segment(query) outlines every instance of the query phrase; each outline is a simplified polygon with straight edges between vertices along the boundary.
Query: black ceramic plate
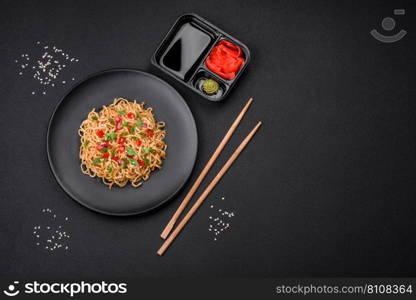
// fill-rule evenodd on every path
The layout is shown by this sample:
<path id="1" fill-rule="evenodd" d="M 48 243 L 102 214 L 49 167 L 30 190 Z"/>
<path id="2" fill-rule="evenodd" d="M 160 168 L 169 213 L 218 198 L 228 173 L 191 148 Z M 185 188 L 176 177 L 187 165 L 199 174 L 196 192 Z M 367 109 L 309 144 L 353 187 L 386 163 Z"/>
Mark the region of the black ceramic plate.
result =
<path id="1" fill-rule="evenodd" d="M 74 199 L 83 205 L 95 211 L 112 215 L 131 215 L 145 212 L 157 207 L 177 193 L 187 180 L 194 166 L 197 150 L 197 130 L 192 114 L 184 100 L 175 89 L 160 79 L 150 74 L 140 71 L 125 69 L 118 69 L 101 72 L 89 78 L 75 87 L 60 103 L 55 110 L 50 120 L 47 137 L 47 153 L 52 172 L 63 189 Z M 156 119 L 166 122 L 167 135 L 165 140 L 168 146 L 167 151 L 167 156 L 163 163 L 162 169 L 152 173 L 148 181 L 138 188 L 134 188 L 129 185 L 123 188 L 114 187 L 110 190 L 99 178 L 92 178 L 81 173 L 79 155 L 80 140 L 77 132 L 81 123 L 93 108 L 100 109 L 104 105 L 110 104 L 117 97 L 122 97 L 132 100 L 145 101 L 147 106 L 153 107 Z"/>

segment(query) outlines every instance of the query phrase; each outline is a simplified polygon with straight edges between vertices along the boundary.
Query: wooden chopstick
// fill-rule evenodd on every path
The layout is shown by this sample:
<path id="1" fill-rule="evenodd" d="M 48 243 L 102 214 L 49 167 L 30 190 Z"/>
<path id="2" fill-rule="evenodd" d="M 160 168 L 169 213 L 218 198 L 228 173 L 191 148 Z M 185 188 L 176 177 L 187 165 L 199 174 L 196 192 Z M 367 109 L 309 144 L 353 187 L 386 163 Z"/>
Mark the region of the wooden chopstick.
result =
<path id="1" fill-rule="evenodd" d="M 252 138 L 263 122 L 258 122 L 254 128 L 247 136 L 238 147 L 224 165 L 208 186 L 204 191 L 189 211 L 165 241 L 157 252 L 158 255 L 163 255 L 164 253 L 181 231 L 203 202 L 216 185 L 231 166 L 236 159 Z"/>
<path id="2" fill-rule="evenodd" d="M 253 101 L 253 98 L 250 98 L 241 111 L 229 129 L 205 166 L 191 188 L 172 217 L 164 229 L 160 236 L 164 239 L 168 236 L 175 224 L 181 214 L 204 179 L 225 146 L 238 126 L 244 115 Z"/>

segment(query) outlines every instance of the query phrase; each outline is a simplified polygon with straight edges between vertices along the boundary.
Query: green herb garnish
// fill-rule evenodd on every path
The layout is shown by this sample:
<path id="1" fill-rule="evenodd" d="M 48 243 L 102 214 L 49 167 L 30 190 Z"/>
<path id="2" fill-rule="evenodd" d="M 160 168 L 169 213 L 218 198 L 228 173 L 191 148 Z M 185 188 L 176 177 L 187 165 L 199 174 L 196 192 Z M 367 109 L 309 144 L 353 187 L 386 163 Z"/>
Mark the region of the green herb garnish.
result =
<path id="1" fill-rule="evenodd" d="M 115 140 L 117 138 L 117 134 L 114 132 L 106 134 L 105 135 L 105 139 L 106 141 Z"/>
<path id="2" fill-rule="evenodd" d="M 89 141 L 87 139 L 85 142 L 84 140 L 83 146 L 86 147 L 89 145 Z"/>
<path id="3" fill-rule="evenodd" d="M 107 152 L 107 148 L 105 147 L 99 151 L 102 153 L 106 153 Z"/>
<path id="4" fill-rule="evenodd" d="M 131 159 L 130 158 L 130 163 L 135 166 L 139 165 L 138 164 L 137 160 Z"/>
<path id="5" fill-rule="evenodd" d="M 115 125 L 115 123 L 113 119 L 112 118 L 108 118 L 108 122 L 109 120 L 110 124 Z"/>
<path id="6" fill-rule="evenodd" d="M 92 164 L 96 165 L 94 164 L 97 164 L 101 162 L 101 159 L 99 158 L 95 158 L 92 163 Z"/>
<path id="7" fill-rule="evenodd" d="M 98 117 L 96 116 L 92 116 L 91 119 L 97 121 L 98 119 Z"/>
<path id="8" fill-rule="evenodd" d="M 141 118 L 137 119 L 137 125 L 139 129 L 142 129 L 142 125 L 143 125 Z"/>
<path id="9" fill-rule="evenodd" d="M 132 148 L 128 147 L 127 148 L 127 154 L 131 156 L 136 155 L 136 153 Z"/>
<path id="10" fill-rule="evenodd" d="M 128 122 L 124 122 L 122 123 L 123 127 L 126 127 L 130 124 Z"/>
<path id="11" fill-rule="evenodd" d="M 115 155 L 116 150 L 114 147 L 111 151 L 111 157 L 114 157 Z"/>
<path id="12" fill-rule="evenodd" d="M 111 165 L 110 167 L 107 168 L 107 172 L 110 173 L 111 173 L 113 169 Z"/>
<path id="13" fill-rule="evenodd" d="M 142 152 L 146 154 L 150 153 L 153 152 L 151 153 L 155 152 L 155 150 L 151 148 L 147 149 L 142 149 Z"/>
<path id="14" fill-rule="evenodd" d="M 117 112 L 121 115 L 125 115 L 126 113 L 126 111 L 124 110 L 122 110 Z"/>
<path id="15" fill-rule="evenodd" d="M 143 160 L 147 167 L 148 165 L 149 167 L 150 163 L 149 159 L 145 158 Z"/>
<path id="16" fill-rule="evenodd" d="M 130 128 L 130 133 L 134 134 L 135 132 L 135 127 L 134 126 Z"/>

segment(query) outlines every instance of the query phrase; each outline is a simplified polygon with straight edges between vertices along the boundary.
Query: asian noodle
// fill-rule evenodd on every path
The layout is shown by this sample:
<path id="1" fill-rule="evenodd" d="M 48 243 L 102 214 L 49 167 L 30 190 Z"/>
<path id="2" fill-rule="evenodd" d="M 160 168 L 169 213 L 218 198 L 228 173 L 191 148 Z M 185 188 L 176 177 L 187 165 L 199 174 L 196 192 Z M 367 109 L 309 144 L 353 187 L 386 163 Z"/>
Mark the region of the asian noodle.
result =
<path id="1" fill-rule="evenodd" d="M 151 107 L 145 108 L 143 103 L 132 102 L 122 98 L 115 98 L 112 104 L 105 106 L 98 112 L 93 109 L 82 123 L 78 131 L 81 143 L 79 154 L 81 162 L 80 166 L 83 173 L 91 177 L 99 177 L 110 188 L 115 184 L 120 187 L 124 187 L 129 181 L 134 188 L 140 186 L 142 182 L 148 179 L 152 171 L 162 168 L 162 161 L 166 156 L 166 146 L 164 139 L 166 134 L 164 122 L 156 122 Z"/>

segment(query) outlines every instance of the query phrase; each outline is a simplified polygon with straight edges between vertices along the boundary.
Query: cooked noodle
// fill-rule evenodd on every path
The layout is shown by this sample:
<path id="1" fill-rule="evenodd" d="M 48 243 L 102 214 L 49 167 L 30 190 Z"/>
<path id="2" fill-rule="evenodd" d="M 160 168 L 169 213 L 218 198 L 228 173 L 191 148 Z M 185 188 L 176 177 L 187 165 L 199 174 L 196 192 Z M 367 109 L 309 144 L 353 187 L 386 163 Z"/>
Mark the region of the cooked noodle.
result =
<path id="1" fill-rule="evenodd" d="M 166 134 L 164 122 L 156 122 L 151 107 L 144 108 L 144 103 L 131 102 L 123 98 L 115 98 L 112 104 L 103 107 L 101 111 L 97 112 L 93 109 L 82 123 L 78 131 L 81 142 L 79 155 L 81 162 L 80 166 L 83 173 L 91 177 L 99 177 L 110 188 L 115 184 L 120 187 L 124 187 L 129 181 L 134 188 L 140 186 L 142 182 L 148 179 L 152 171 L 162 168 L 162 161 L 166 156 L 166 146 L 164 139 Z"/>

